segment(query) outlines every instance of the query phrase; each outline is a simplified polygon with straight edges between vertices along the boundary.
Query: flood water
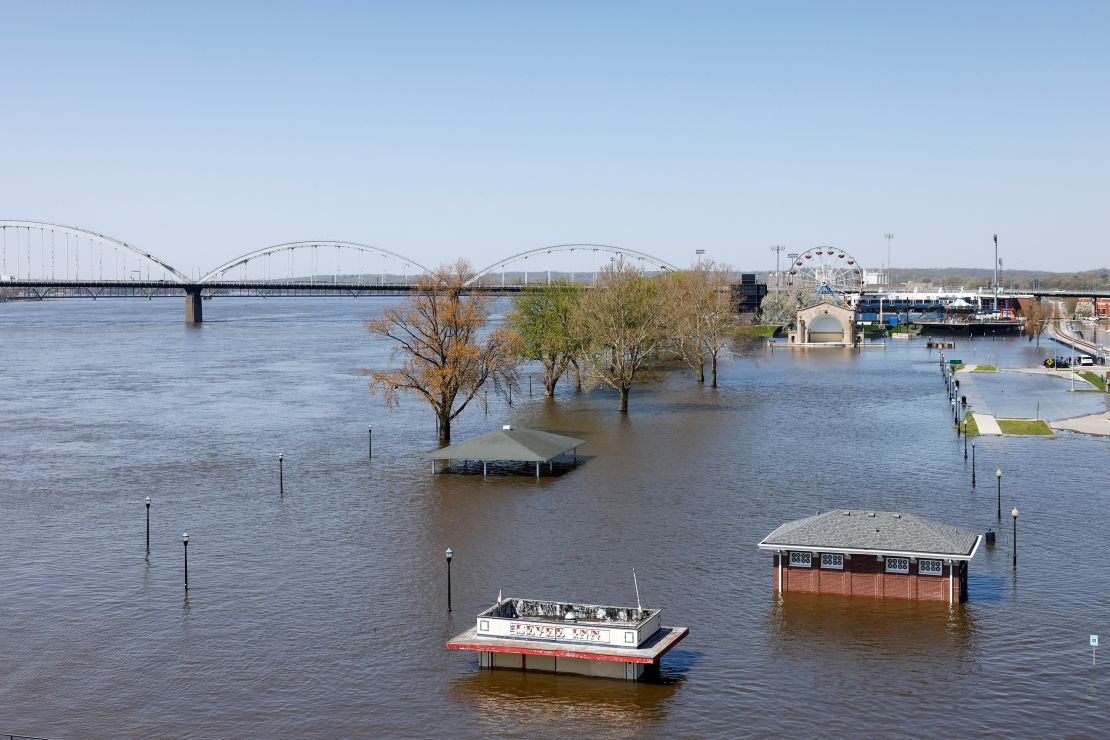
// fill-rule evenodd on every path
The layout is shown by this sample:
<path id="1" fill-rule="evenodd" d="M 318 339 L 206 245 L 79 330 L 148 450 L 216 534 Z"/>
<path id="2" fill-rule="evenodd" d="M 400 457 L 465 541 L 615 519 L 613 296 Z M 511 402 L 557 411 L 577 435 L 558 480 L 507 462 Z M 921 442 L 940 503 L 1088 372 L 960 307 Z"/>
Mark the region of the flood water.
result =
<path id="1" fill-rule="evenodd" d="M 367 335 L 360 322 L 392 299 L 218 299 L 205 304 L 206 325 L 186 329 L 178 299 L 0 304 L 0 733 L 63 737 L 609 736 L 922 735 L 1105 735 L 1110 724 L 1109 653 L 1093 668 L 1089 634 L 1110 634 L 1109 439 L 1064 433 L 1055 438 L 978 438 L 978 488 L 954 431 L 936 355 L 915 340 L 862 351 L 765 352 L 725 363 L 715 392 L 677 371 L 660 384 L 633 391 L 629 416 L 618 416 L 611 392 L 576 393 L 565 383 L 554 402 L 518 392 L 510 409 L 499 401 L 469 409 L 454 429 L 456 440 L 513 423 L 584 437 L 584 463 L 559 477 L 434 475 L 421 454 L 437 445 L 428 407 L 412 398 L 390 413 L 354 373 L 387 362 L 388 347 Z M 772 559 L 755 544 L 783 522 L 836 507 L 913 511 L 979 532 L 1000 527 L 998 542 L 971 561 L 970 602 L 959 606 L 774 594 Z M 644 605 L 663 609 L 664 624 L 688 626 L 691 635 L 664 659 L 661 682 L 640 683 L 478 669 L 474 655 L 444 649 L 498 594 L 622 605 L 635 603 L 631 568 L 636 567 Z M 1047 352 L 1021 340 L 960 340 L 949 356 L 1006 367 L 1037 366 Z M 453 547 L 453 614 L 447 615 L 443 549 Z M 1019 568 L 1012 570 L 1010 507 L 1018 505 Z M 150 561 L 143 557 L 146 495 L 153 498 Z M 183 600 L 182 531 L 189 530 L 189 597 Z M 995 468 L 1003 469 L 1003 523 L 996 520 Z M 277 453 L 284 453 L 285 498 L 279 494 Z M 367 461 L 367 425 L 373 425 L 374 458 Z"/>

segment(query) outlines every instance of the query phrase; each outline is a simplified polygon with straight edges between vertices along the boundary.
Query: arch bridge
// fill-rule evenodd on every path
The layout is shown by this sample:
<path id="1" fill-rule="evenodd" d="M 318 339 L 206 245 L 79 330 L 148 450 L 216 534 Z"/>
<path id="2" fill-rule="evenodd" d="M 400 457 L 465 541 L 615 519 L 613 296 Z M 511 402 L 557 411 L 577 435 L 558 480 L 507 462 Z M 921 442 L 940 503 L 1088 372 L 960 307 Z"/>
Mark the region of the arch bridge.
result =
<path id="1" fill-rule="evenodd" d="M 432 272 L 423 264 L 397 252 L 364 243 L 335 240 L 315 240 L 287 242 L 248 251 L 208 271 L 188 275 L 153 254 L 124 241 L 87 229 L 35 221 L 0 220 L 0 298 L 54 298 L 161 297 L 185 295 L 186 322 L 199 324 L 203 319 L 203 300 L 218 296 L 285 296 L 309 294 L 354 297 L 371 294 L 408 294 L 418 279 Z M 512 294 L 535 282 L 535 276 L 542 273 L 541 283 L 561 278 L 589 286 L 595 282 L 599 271 L 598 257 L 631 261 L 648 271 L 677 271 L 676 265 L 638 250 L 603 244 L 577 243 L 552 245 L 522 251 L 487 265 L 466 282 L 469 290 Z"/>

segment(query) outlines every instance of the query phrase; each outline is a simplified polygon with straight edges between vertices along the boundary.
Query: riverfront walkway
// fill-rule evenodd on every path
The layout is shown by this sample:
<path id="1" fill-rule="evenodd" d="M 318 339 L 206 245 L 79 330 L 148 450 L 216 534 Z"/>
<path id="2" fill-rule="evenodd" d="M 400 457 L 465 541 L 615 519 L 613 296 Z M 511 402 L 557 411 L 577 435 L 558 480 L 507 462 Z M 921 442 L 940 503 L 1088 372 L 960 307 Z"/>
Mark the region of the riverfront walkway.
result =
<path id="1" fill-rule="evenodd" d="M 1063 430 L 1102 436 L 1110 436 L 1110 411 L 1081 417 L 1052 422 L 1048 425 L 1055 430 Z"/>

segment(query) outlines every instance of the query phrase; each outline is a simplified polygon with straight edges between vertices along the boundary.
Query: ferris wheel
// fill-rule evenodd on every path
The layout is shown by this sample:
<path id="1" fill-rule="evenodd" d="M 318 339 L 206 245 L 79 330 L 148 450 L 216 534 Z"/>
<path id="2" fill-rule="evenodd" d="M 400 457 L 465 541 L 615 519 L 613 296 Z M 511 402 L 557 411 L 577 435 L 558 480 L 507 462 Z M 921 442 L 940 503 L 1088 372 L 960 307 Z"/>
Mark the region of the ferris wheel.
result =
<path id="1" fill-rule="evenodd" d="M 790 284 L 806 292 L 811 292 L 816 296 L 824 293 L 839 301 L 844 300 L 849 303 L 853 303 L 861 292 L 863 283 L 861 267 L 854 257 L 843 250 L 821 245 L 796 256 L 790 266 L 788 274 Z"/>

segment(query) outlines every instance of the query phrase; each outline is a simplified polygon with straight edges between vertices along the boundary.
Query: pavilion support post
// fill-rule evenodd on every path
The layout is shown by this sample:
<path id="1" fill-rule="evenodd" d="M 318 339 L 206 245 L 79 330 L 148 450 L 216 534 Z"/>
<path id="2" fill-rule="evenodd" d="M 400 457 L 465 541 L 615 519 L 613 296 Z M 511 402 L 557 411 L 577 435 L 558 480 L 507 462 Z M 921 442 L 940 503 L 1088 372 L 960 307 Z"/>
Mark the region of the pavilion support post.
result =
<path id="1" fill-rule="evenodd" d="M 538 462 L 537 461 L 535 471 L 535 475 L 537 479 L 540 477 L 540 463 Z"/>
<path id="2" fill-rule="evenodd" d="M 483 460 L 483 478 L 487 477 L 487 462 Z"/>

